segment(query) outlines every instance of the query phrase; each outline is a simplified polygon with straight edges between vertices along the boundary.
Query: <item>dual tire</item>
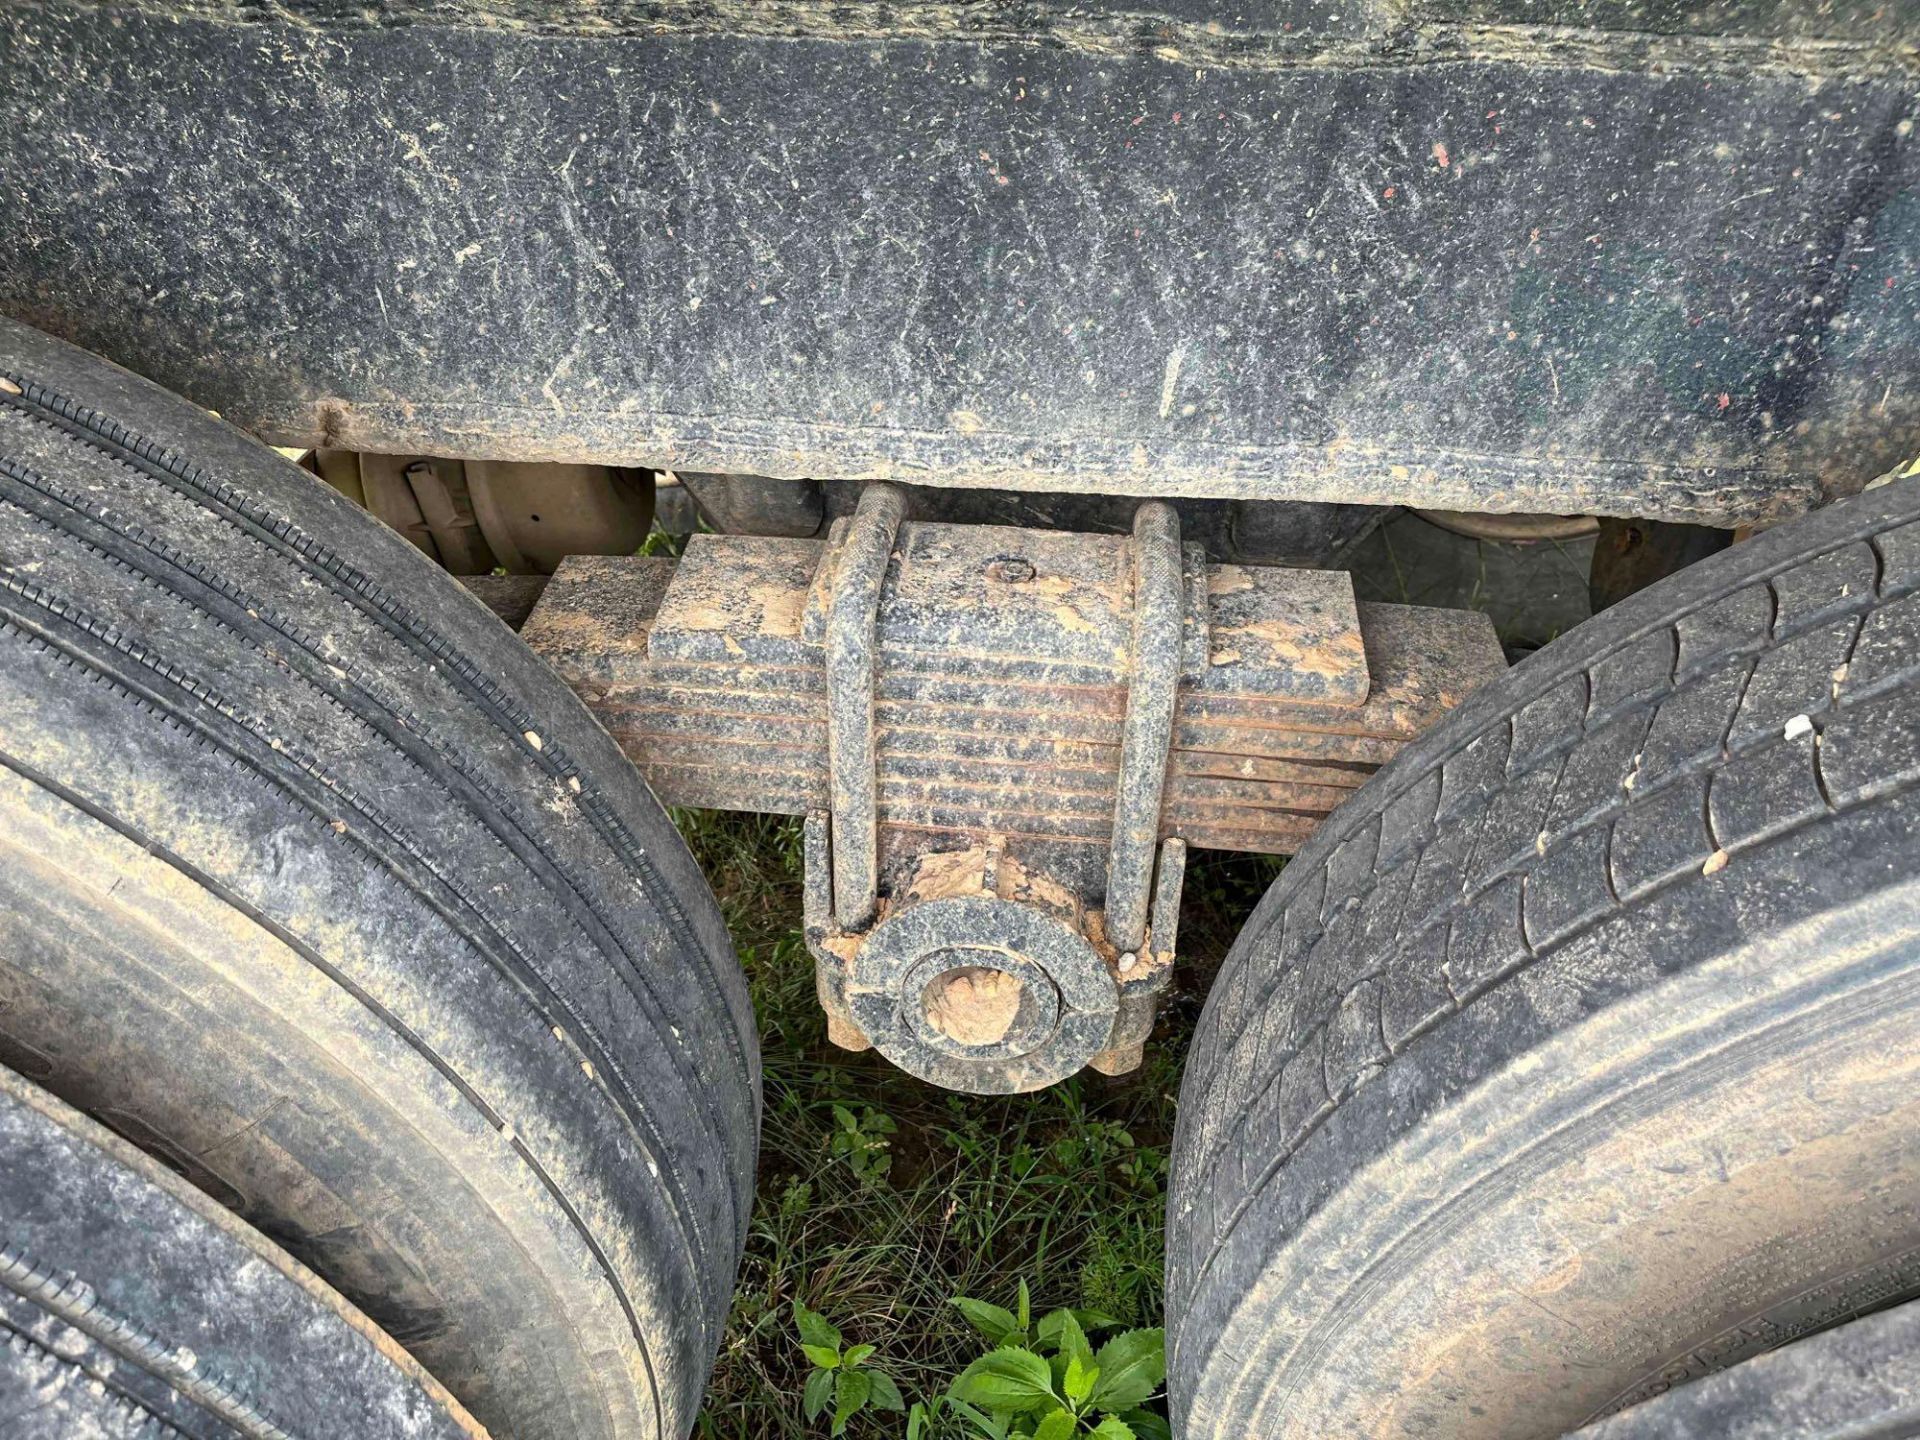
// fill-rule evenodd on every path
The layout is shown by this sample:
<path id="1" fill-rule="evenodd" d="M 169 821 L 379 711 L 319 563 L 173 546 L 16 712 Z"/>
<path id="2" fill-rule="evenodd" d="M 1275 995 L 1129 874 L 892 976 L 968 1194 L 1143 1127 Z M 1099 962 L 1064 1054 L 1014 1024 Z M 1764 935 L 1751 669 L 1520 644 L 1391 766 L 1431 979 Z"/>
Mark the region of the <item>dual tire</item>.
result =
<path id="1" fill-rule="evenodd" d="M 318 1274 L 407 1349 L 497 1436 L 608 1440 L 687 1433 L 717 1344 L 751 1203 L 759 1099 L 755 1031 L 742 977 L 713 899 L 666 814 L 578 700 L 480 604 L 372 518 L 215 418 L 89 355 L 0 321 L 0 1062 L 134 1140 Z"/>

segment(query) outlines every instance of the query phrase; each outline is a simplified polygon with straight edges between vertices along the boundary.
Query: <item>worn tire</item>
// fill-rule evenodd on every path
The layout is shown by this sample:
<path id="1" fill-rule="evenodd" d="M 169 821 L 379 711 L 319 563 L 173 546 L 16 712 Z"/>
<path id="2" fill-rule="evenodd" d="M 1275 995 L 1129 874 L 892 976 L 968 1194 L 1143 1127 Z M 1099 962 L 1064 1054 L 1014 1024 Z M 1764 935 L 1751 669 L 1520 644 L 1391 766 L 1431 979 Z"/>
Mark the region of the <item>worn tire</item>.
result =
<path id="1" fill-rule="evenodd" d="M 1187 1436 L 1554 1436 L 1756 1352 L 1920 1290 L 1920 484 L 1902 484 L 1791 523 L 1640 592 L 1477 693 L 1340 809 L 1264 898 L 1223 968 L 1197 1033 L 1182 1091 L 1168 1219 L 1171 1388 Z"/>
<path id="2" fill-rule="evenodd" d="M 585 708 L 476 599 L 339 495 L 206 413 L 84 353 L 0 321 L 0 1058 L 172 1164 L 290 1250 L 404 1344 L 494 1432 L 516 1438 L 680 1436 L 690 1427 L 717 1343 L 748 1216 L 757 1135 L 758 1071 L 750 1004 L 716 904 L 666 815 Z"/>
<path id="3" fill-rule="evenodd" d="M 1920 1302 L 1909 1302 L 1798 1340 L 1647 1400 L 1579 1432 L 1569 1440 L 1912 1440 L 1920 1435 Z"/>
<path id="4" fill-rule="evenodd" d="M 80 1440 L 84 1437 L 184 1435 L 199 1440 L 244 1436 L 349 1435 L 356 1440 L 481 1440 L 485 1433 L 413 1359 L 296 1260 L 152 1158 L 11 1071 L 0 1067 L 0 1433 L 12 1440 Z"/>

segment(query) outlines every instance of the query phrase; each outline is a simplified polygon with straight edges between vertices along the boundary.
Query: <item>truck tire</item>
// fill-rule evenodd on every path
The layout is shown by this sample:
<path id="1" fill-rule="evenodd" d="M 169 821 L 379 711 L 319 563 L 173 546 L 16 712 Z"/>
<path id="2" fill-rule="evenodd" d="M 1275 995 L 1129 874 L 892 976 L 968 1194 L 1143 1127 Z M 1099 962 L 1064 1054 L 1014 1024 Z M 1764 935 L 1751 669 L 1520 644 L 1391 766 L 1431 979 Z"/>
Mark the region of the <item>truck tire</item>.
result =
<path id="1" fill-rule="evenodd" d="M 1908 1302 L 1797 1341 L 1652 1398 L 1580 1432 L 1570 1440 L 1909 1440 L 1920 1435 L 1920 1302 Z"/>
<path id="2" fill-rule="evenodd" d="M 1168 1213 L 1170 1387 L 1186 1436 L 1554 1437 L 1756 1353 L 1920 1291 L 1920 485 L 1901 484 L 1794 521 L 1639 592 L 1484 687 L 1345 804 L 1274 883 L 1224 965 L 1197 1031 L 1183 1084 Z"/>
<path id="3" fill-rule="evenodd" d="M 300 470 L 201 410 L 85 353 L 0 321 L 0 1059 L 165 1160 L 293 1253 L 410 1350 L 493 1432 L 517 1438 L 682 1436 L 692 1423 L 720 1332 L 750 1208 L 760 1076 L 749 1001 L 717 905 L 667 816 L 578 700 L 476 600 L 406 543 Z"/>
<path id="4" fill-rule="evenodd" d="M 224 1437 L 350 1435 L 356 1440 L 484 1440 L 484 1432 L 410 1356 L 298 1262 L 155 1160 L 11 1071 L 0 1068 L 0 1432 L 13 1440 L 76 1440 L 80 1437 Z"/>

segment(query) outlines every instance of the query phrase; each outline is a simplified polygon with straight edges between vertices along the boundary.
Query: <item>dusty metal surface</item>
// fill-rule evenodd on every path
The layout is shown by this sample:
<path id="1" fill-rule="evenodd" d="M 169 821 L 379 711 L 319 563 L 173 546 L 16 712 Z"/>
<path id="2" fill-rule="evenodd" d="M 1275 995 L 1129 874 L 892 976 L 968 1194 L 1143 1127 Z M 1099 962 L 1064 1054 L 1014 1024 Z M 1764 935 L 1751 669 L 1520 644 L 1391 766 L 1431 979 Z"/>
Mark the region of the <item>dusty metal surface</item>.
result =
<path id="1" fill-rule="evenodd" d="M 1179 516 L 1183 538 L 1202 544 L 1211 560 L 1305 568 L 1342 568 L 1342 559 L 1393 511 L 1388 507 L 1255 499 L 1176 498 L 1172 502 Z M 865 481 L 777 480 L 762 476 L 683 473 L 677 477 L 695 499 L 710 528 L 723 533 L 806 538 L 822 534 L 834 518 L 852 514 Z M 1116 493 L 1077 493 L 896 484 L 907 500 L 907 515 L 918 520 L 1120 534 L 1128 533 L 1145 496 Z M 687 533 L 699 527 L 690 522 L 673 529 L 674 533 Z"/>
<path id="2" fill-rule="evenodd" d="M 371 512 L 456 576 L 488 575 L 498 569 L 514 575 L 549 574 L 562 558 L 579 554 L 632 554 L 646 538 L 654 516 L 653 472 L 594 465 L 536 464 L 379 454 L 324 448 L 312 452 L 310 468 L 331 486 Z"/>
<path id="3" fill-rule="evenodd" d="M 1215 613 L 1206 650 L 1187 646 L 1161 830 L 1203 847 L 1290 853 L 1364 778 L 1503 663 L 1484 619 L 1462 612 L 1353 602 L 1343 576 L 1213 565 L 1205 571 Z M 829 808 L 823 674 L 819 640 L 806 634 L 810 591 L 822 548 L 819 541 L 693 536 L 670 604 L 661 604 L 677 563 L 666 557 L 576 557 L 560 567 L 523 635 L 583 696 L 669 804 L 800 814 Z M 912 645 L 913 614 L 896 587 L 883 597 L 876 713 L 880 737 L 878 804 L 880 823 L 1107 843 L 1125 702 L 1124 663 L 1125 541 L 1113 539 L 1084 578 L 1052 569 L 1062 537 L 987 530 L 998 541 L 1015 535 L 1037 578 L 1014 585 L 984 575 L 907 594 L 954 605 L 952 624 L 978 657 L 996 656 L 993 674 L 953 676 Z M 1223 608 L 1291 603 L 1316 623 Z M 981 542 L 982 571 L 1001 551 Z"/>
<path id="4" fill-rule="evenodd" d="M 877 621 L 882 589 L 905 508 L 899 493 L 885 485 L 869 488 L 850 522 L 839 530 L 822 564 L 821 577 L 832 576 L 824 646 L 834 907 L 837 920 L 849 929 L 865 925 L 877 899 L 878 870 L 877 753 L 875 733 Z"/>
<path id="5" fill-rule="evenodd" d="M 889 844 L 898 852 L 884 908 L 870 929 L 851 933 L 808 916 L 808 936 L 822 970 L 841 971 L 842 1020 L 899 1066 L 930 1082 L 974 1093 L 1012 1093 L 1042 1088 L 1076 1072 L 1108 1046 L 1120 1002 L 1110 952 L 1100 945 L 1098 920 L 1068 864 L 1050 874 L 1044 847 L 1015 847 L 995 835 L 955 848 L 924 848 L 930 837 L 890 831 Z"/>
<path id="6" fill-rule="evenodd" d="M 835 1043 L 878 1047 L 912 1073 L 956 1088 L 995 1092 L 1044 1086 L 1088 1064 L 1114 1072 L 1137 1064 L 1173 954 L 1180 888 L 1188 845 L 1289 853 L 1374 769 L 1504 663 L 1490 625 L 1474 613 L 1355 603 L 1347 575 L 1207 563 L 1164 506 L 1146 506 L 1133 538 L 901 521 L 897 496 L 879 486 L 830 541 L 697 535 L 680 558 L 575 557 L 557 571 L 521 634 L 577 690 L 668 804 L 806 814 L 806 926 Z"/>
<path id="7" fill-rule="evenodd" d="M 899 827 L 887 832 L 897 856 L 880 917 L 875 709 L 882 587 L 891 573 L 915 623 L 906 627 L 929 656 L 960 656 L 955 674 L 991 675 L 997 657 L 973 653 L 979 624 L 970 611 L 1004 608 L 1007 599 L 990 592 L 986 607 L 953 606 L 953 592 L 975 573 L 999 588 L 1039 585 L 1043 578 L 1026 545 L 989 532 L 941 525 L 915 576 L 895 556 L 906 498 L 892 486 L 876 485 L 864 492 L 851 519 L 836 523 L 812 590 L 827 597 L 825 661 L 831 813 L 807 826 L 807 867 L 832 879 L 806 885 L 809 896 L 831 889 L 831 911 L 809 905 L 806 931 L 836 1035 L 862 1049 L 871 1044 L 913 1074 L 960 1090 L 1000 1093 L 1042 1088 L 1092 1063 L 1113 1074 L 1141 1063 L 1135 1032 L 1150 1029 L 1154 999 L 1173 958 L 1170 941 L 1150 950 L 1148 900 L 1161 850 L 1159 832 L 1177 687 L 1188 640 L 1207 632 L 1206 599 L 1189 591 L 1178 516 L 1164 501 L 1140 505 L 1128 547 L 1126 701 L 1104 877 L 1093 872 L 1087 849 L 987 833 L 961 842 Z M 1154 919 L 1177 913 L 1185 846 L 1173 838 L 1174 856 L 1161 870 Z M 1099 546 L 1088 537 L 1056 537 L 1062 557 Z M 1072 601 L 1072 580 L 1051 574 L 1053 600 Z M 911 579 L 935 582 L 920 606 Z"/>
<path id="8" fill-rule="evenodd" d="M 1127 696 L 1109 852 L 1104 911 L 1107 939 L 1117 950 L 1131 954 L 1145 942 L 1185 635 L 1203 632 L 1208 620 L 1204 601 L 1190 613 L 1182 573 L 1181 532 L 1174 510 L 1162 501 L 1141 506 L 1131 536 L 1132 590 Z"/>
<path id="9" fill-rule="evenodd" d="M 367 449 L 1006 489 L 1359 502 L 1738 523 L 1788 512 L 1857 486 L 1920 449 L 1920 219 L 1914 3 L 1414 0 L 981 4 L 491 0 L 32 0 L 0 7 L 0 310 L 95 348 L 276 440 Z"/>
<path id="10" fill-rule="evenodd" d="M 1115 1075 L 1138 1067 L 1174 962 L 1186 846 L 1176 839 L 1163 842 L 1150 926 L 1137 949 L 1121 953 L 1109 940 L 1098 904 L 1101 853 L 1099 847 L 896 829 L 883 830 L 883 893 L 876 921 L 865 931 L 840 930 L 829 911 L 830 863 L 824 814 L 808 817 L 805 930 L 817 963 L 817 987 L 834 1043 L 853 1050 L 877 1047 L 901 1068 L 934 1083 L 974 1093 L 1012 1093 L 1045 1087 L 1085 1066 Z"/>
<path id="11" fill-rule="evenodd" d="M 683 471 L 676 476 L 712 529 L 725 533 L 805 537 L 819 535 L 826 523 L 825 498 L 821 482 L 805 479 L 776 479 L 758 475 L 717 474 Z"/>
<path id="12" fill-rule="evenodd" d="M 1114 1076 L 1136 1069 L 1144 1060 L 1144 1047 L 1154 1023 L 1160 997 L 1169 982 L 1178 947 L 1178 923 L 1187 856 L 1186 842 L 1176 837 L 1165 840 L 1160 847 L 1148 935 L 1151 942 L 1116 956 L 1114 966 L 1120 999 L 1105 1048 L 1088 1060 L 1090 1068 Z"/>

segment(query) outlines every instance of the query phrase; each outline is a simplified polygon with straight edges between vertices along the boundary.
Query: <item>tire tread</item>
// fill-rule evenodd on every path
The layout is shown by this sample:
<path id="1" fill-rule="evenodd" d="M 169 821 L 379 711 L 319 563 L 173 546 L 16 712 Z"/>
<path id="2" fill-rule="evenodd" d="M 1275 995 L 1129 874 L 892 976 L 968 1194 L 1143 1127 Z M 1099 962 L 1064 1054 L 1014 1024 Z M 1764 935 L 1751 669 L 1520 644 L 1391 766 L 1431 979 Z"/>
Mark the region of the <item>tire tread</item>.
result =
<path id="1" fill-rule="evenodd" d="M 1381 773 L 1288 865 L 1243 931 L 1214 986 L 1183 1084 L 1169 1212 L 1168 1290 L 1176 1351 L 1190 1342 L 1177 1328 L 1239 1220 L 1282 1178 L 1300 1145 L 1395 1056 L 1464 1007 L 1482 1002 L 1546 952 L 1715 860 L 1920 780 L 1920 759 L 1884 774 L 1886 756 L 1920 757 L 1920 593 L 1920 485 L 1846 513 L 1862 517 L 1812 554 L 1758 567 L 1669 613 L 1640 596 L 1603 621 L 1617 638 L 1570 637 L 1483 691 Z M 1272 1043 L 1269 1010 L 1289 1013 L 1285 1041 Z M 1374 910 L 1372 924 L 1340 927 L 1327 918 Z M 1875 636 L 1871 665 L 1858 665 L 1863 636 Z"/>

